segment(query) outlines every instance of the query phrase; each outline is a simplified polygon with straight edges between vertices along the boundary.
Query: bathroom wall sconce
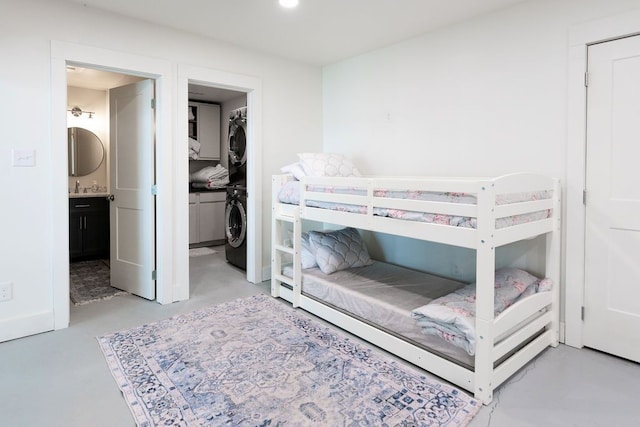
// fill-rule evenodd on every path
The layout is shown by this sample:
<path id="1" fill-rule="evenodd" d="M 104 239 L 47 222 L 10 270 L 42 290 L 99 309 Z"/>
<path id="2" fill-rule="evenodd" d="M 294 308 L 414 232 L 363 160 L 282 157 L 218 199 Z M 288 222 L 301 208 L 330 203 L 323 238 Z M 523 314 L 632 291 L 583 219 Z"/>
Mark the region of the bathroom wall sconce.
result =
<path id="1" fill-rule="evenodd" d="M 69 112 L 75 117 L 79 117 L 84 113 L 89 114 L 89 119 L 93 118 L 93 114 L 96 112 L 84 111 L 80 108 L 81 107 L 75 106 L 73 108 L 66 110 Z"/>

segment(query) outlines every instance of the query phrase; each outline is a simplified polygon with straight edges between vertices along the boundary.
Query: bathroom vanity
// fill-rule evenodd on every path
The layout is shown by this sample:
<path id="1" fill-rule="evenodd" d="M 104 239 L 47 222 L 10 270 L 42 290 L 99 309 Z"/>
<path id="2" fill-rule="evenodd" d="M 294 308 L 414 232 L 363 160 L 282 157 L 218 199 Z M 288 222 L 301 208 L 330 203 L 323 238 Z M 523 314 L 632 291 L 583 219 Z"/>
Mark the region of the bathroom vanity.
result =
<path id="1" fill-rule="evenodd" d="M 99 137 L 93 132 L 88 129 L 77 127 L 68 127 L 69 201 L 69 255 L 71 261 L 76 261 L 94 259 L 109 259 L 110 253 L 110 231 L 109 204 L 107 187 L 99 187 L 98 182 L 102 183 L 106 182 L 105 148 Z M 90 181 L 94 181 L 91 187 L 86 186 Z M 95 192 L 99 188 L 102 192 Z"/>
<path id="2" fill-rule="evenodd" d="M 106 195 L 99 196 L 89 193 L 87 194 L 76 194 L 70 195 L 69 202 L 69 252 L 71 261 L 94 259 L 108 259 L 110 247 L 109 201 Z"/>

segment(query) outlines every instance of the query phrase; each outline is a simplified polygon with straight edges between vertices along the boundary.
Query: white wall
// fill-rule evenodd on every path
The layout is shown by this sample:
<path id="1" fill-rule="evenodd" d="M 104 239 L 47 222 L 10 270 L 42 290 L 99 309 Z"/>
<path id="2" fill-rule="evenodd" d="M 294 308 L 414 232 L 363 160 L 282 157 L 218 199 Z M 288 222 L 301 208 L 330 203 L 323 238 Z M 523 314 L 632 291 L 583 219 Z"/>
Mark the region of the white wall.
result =
<path id="1" fill-rule="evenodd" d="M 569 35 L 572 28 L 585 22 L 640 8 L 639 0 L 533 0 L 325 67 L 323 71 L 323 121 L 325 150 L 349 154 L 364 174 L 471 176 L 498 175 L 518 171 L 528 171 L 553 175 L 566 180 L 567 162 L 567 126 Z M 466 280 L 473 277 L 474 265 L 468 262 L 468 253 L 454 248 L 401 240 L 387 235 L 369 239 L 373 254 L 395 262 Z M 541 243 L 533 242 L 498 252 L 499 263 L 530 264 L 536 270 L 542 270 Z"/>
<path id="2" fill-rule="evenodd" d="M 326 151 L 337 151 L 351 155 L 365 173 L 402 175 L 494 175 L 527 169 L 532 171 L 562 176 L 565 168 L 564 148 L 566 136 L 568 33 L 572 25 L 640 6 L 638 0 L 538 0 L 527 2 L 444 29 L 326 67 L 323 73 L 324 146 Z"/>
<path id="3" fill-rule="evenodd" d="M 0 247 L 0 282 L 13 281 L 14 299 L 0 303 L 0 341 L 13 338 L 18 330 L 27 331 L 47 322 L 52 310 L 52 254 L 68 242 L 52 240 L 54 225 L 50 215 L 54 192 L 51 183 L 51 154 L 56 150 L 66 150 L 66 141 L 54 140 L 51 135 L 51 40 L 64 41 L 167 60 L 176 66 L 186 64 L 256 77 L 262 82 L 262 170 L 263 212 L 263 266 L 269 265 L 270 201 L 270 175 L 276 172 L 285 158 L 292 158 L 297 150 L 318 151 L 322 145 L 321 69 L 241 49 L 209 39 L 93 10 L 80 5 L 48 0 L 0 1 L 0 55 L 5 66 L 0 69 L 0 179 L 0 196 L 5 207 L 0 215 L 0 233 L 3 243 Z M 36 166 L 28 168 L 11 167 L 11 150 L 15 148 L 36 150 Z M 174 171 L 161 171 L 170 175 Z"/>

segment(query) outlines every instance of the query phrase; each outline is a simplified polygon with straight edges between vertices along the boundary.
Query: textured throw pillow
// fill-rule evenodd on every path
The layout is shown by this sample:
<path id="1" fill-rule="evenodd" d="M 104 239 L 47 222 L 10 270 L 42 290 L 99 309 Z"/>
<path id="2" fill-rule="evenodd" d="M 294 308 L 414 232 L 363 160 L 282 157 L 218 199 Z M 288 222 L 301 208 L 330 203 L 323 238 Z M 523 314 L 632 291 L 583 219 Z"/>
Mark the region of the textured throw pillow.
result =
<path id="1" fill-rule="evenodd" d="M 309 239 L 309 235 L 306 231 L 301 234 L 301 246 L 300 250 L 301 254 L 301 269 L 307 269 L 317 267 L 315 256 L 315 252 L 312 247 Z M 289 231 L 288 234 L 289 239 L 293 239 L 293 232 Z"/>
<path id="2" fill-rule="evenodd" d="M 347 228 L 328 232 L 309 231 L 309 238 L 312 250 L 315 252 L 315 259 L 321 271 L 326 274 L 330 274 L 334 272 L 354 267 L 360 267 L 372 264 L 368 251 L 360 235 L 356 229 L 352 228 Z"/>
<path id="3" fill-rule="evenodd" d="M 304 269 L 312 268 L 317 266 L 316 258 L 311 246 L 309 235 L 309 233 L 301 233 L 301 268 Z"/>
<path id="4" fill-rule="evenodd" d="M 349 159 L 340 154 L 328 153 L 302 153 L 298 154 L 302 168 L 308 176 L 319 177 L 325 176 L 330 177 L 341 177 L 362 176 L 358 170 Z"/>

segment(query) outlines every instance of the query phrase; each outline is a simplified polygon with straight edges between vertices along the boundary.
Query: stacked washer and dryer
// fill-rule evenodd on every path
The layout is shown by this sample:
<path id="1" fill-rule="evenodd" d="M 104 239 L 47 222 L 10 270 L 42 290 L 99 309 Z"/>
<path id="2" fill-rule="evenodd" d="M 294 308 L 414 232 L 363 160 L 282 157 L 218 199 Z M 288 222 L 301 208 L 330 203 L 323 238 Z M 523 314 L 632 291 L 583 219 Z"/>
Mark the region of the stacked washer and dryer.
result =
<path id="1" fill-rule="evenodd" d="M 246 174 L 246 156 L 247 106 L 238 109 L 231 111 L 228 122 L 229 130 L 228 134 L 229 184 L 227 188 L 225 219 L 226 243 L 225 248 L 226 258 L 229 263 L 246 271 L 247 252 L 246 247 L 247 225 L 247 197 Z"/>

